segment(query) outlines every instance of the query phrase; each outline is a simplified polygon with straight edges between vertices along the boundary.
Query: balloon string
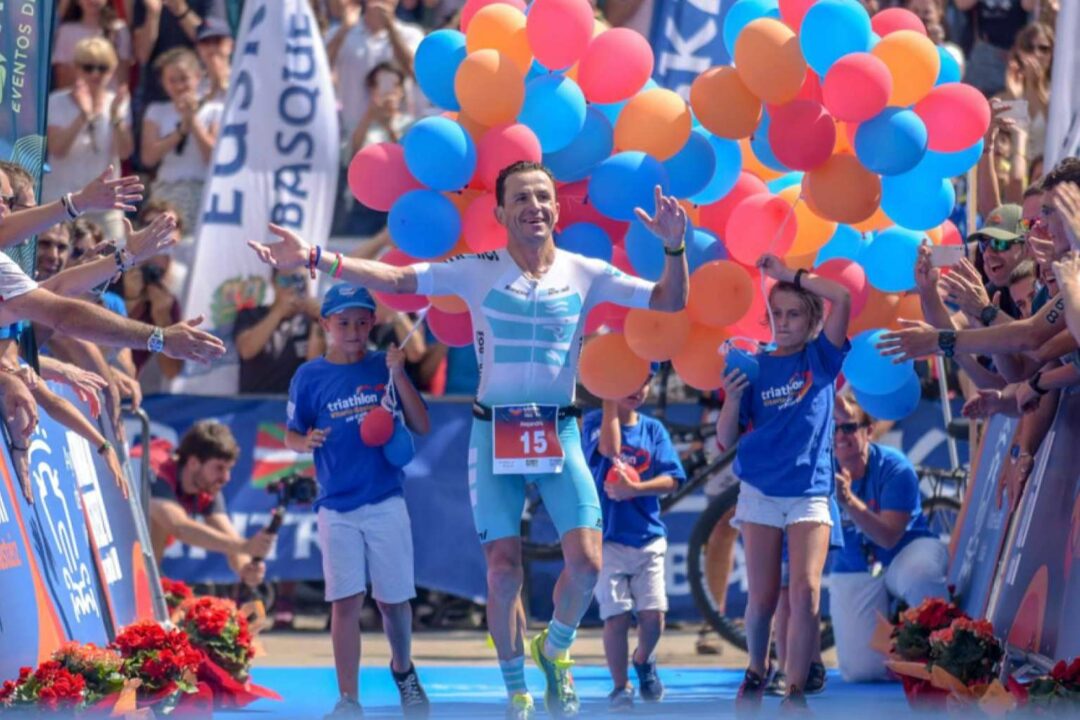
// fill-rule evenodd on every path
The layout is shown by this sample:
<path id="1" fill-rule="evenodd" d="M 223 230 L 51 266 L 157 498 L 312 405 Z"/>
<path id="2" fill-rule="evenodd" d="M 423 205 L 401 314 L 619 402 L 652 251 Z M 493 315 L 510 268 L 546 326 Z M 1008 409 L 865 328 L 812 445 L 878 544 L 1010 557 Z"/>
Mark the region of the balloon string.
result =
<path id="1" fill-rule="evenodd" d="M 775 318 L 769 302 L 766 288 L 767 278 L 766 273 L 760 272 L 760 288 L 766 309 L 770 327 L 771 338 L 769 344 L 775 346 L 776 331 Z M 792 217 L 794 217 L 796 208 L 799 203 L 802 199 L 801 193 L 796 198 L 782 224 L 774 234 L 765 253 L 770 253 L 776 242 L 783 233 Z"/>
<path id="2" fill-rule="evenodd" d="M 382 400 L 381 405 L 384 409 L 396 415 L 400 414 L 399 410 L 398 393 L 394 381 L 394 376 L 390 374 L 386 387 L 386 391 Z M 424 322 L 428 313 L 432 306 L 429 304 L 423 308 L 418 312 L 416 321 L 413 326 L 400 342 L 399 347 L 403 348 Z"/>

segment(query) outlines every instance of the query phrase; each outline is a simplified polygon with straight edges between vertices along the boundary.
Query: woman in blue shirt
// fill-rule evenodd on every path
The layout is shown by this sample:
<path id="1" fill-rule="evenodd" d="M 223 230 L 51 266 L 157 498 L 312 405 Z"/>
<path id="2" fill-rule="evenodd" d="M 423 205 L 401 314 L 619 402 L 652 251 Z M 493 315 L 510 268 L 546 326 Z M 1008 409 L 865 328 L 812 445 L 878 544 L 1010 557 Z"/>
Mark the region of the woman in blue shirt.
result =
<path id="1" fill-rule="evenodd" d="M 763 274 L 778 281 L 767 298 L 775 323 L 775 349 L 755 356 L 760 371 L 752 386 L 744 373 L 734 369 L 724 375 L 724 388 L 728 398 L 717 420 L 717 440 L 724 448 L 740 440 L 734 469 L 741 482 L 733 524 L 740 528 L 745 548 L 749 595 L 745 619 L 750 662 L 736 704 L 747 709 L 760 705 L 768 678 L 767 659 L 771 624 L 780 593 L 782 543 L 787 533 L 790 558 L 790 612 L 785 673 L 789 682 L 784 704 L 805 706 L 804 688 L 816 641 L 821 579 L 829 547 L 831 520 L 828 497 L 833 493 L 833 459 L 832 454 L 834 382 L 850 344 L 846 340 L 851 303 L 849 292 L 843 285 L 800 269 L 794 272 L 775 256 L 764 254 L 757 264 Z M 823 311 L 826 299 L 831 305 L 827 317 Z M 740 427 L 749 428 L 739 440 Z"/>

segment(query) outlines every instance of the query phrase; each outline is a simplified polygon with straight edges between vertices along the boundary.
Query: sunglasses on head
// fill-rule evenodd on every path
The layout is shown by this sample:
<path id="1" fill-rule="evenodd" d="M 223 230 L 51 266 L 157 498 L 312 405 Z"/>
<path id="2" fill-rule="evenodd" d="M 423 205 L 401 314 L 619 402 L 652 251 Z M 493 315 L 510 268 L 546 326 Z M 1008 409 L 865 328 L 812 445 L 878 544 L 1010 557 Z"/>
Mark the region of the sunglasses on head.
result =
<path id="1" fill-rule="evenodd" d="M 988 248 L 998 252 L 1006 252 L 1014 245 L 1023 241 L 1019 239 L 1011 240 L 1005 240 L 994 238 L 989 238 L 984 236 L 979 238 L 979 247 L 985 252 Z"/>
<path id="2" fill-rule="evenodd" d="M 109 65 L 105 64 L 84 63 L 79 65 L 80 69 L 84 72 L 88 74 L 98 73 L 103 74 L 107 73 L 111 69 Z"/>
<path id="3" fill-rule="evenodd" d="M 840 434 L 840 433 L 848 435 L 853 434 L 863 427 L 865 427 L 864 423 L 852 422 L 847 422 L 843 423 L 837 423 L 835 427 L 835 433 Z"/>

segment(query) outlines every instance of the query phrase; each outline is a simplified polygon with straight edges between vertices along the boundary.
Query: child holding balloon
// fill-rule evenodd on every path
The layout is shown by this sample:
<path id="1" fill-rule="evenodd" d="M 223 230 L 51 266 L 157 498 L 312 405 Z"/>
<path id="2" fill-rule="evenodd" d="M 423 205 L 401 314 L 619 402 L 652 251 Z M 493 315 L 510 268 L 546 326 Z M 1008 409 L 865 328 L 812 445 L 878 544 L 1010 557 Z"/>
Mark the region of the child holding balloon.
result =
<path id="1" fill-rule="evenodd" d="M 787 533 L 790 567 L 788 636 L 786 666 L 788 689 L 784 704 L 805 707 L 804 689 L 816 642 L 821 579 L 829 547 L 831 525 L 830 497 L 833 493 L 833 413 L 834 383 L 850 345 L 846 338 L 851 306 L 850 292 L 841 284 L 802 270 L 792 271 L 777 257 L 766 254 L 756 263 L 763 274 L 778 281 L 768 296 L 776 349 L 756 355 L 758 378 L 751 384 L 742 370 L 731 368 L 724 376 L 725 403 L 717 420 L 717 439 L 723 448 L 739 441 L 734 470 L 742 483 L 733 523 L 740 529 L 745 547 L 749 596 L 745 620 L 750 663 L 739 691 L 737 706 L 750 710 L 760 705 L 768 680 L 767 658 L 771 623 L 780 592 L 782 543 Z M 826 317 L 823 300 L 831 304 Z M 740 428 L 748 428 L 740 439 Z"/>
<path id="2" fill-rule="evenodd" d="M 430 426 L 426 405 L 404 371 L 405 352 L 393 345 L 384 353 L 366 351 L 376 304 L 366 288 L 341 283 L 328 290 L 321 307 L 321 323 L 327 339 L 326 356 L 306 362 L 298 368 L 291 382 L 287 410 L 286 446 L 297 452 L 313 453 L 319 490 L 316 506 L 327 601 L 332 603 L 331 634 L 340 698 L 331 716 L 338 718 L 361 717 L 359 701 L 360 617 L 368 574 L 392 652 L 391 669 L 406 716 L 426 716 L 428 701 L 411 660 L 412 599 L 415 595 L 411 526 L 402 493 L 402 470 L 390 461 L 379 441 L 364 419 L 382 413 L 383 396 L 392 384 L 401 405 L 408 428 L 425 434 Z"/>
<path id="3" fill-rule="evenodd" d="M 668 606 L 665 582 L 666 529 L 660 518 L 660 496 L 674 492 L 687 478 L 664 424 L 637 411 L 648 397 L 651 374 L 639 389 L 622 399 L 604 401 L 603 410 L 590 412 L 583 420 L 582 443 L 585 456 L 599 491 L 603 522 L 603 544 L 602 565 L 595 592 L 604 626 L 604 650 L 614 686 L 608 698 L 611 710 L 625 710 L 633 707 L 634 688 L 628 679 L 628 638 L 633 612 L 637 616 L 638 642 L 632 656 L 641 698 L 650 703 L 663 698 L 664 689 L 657 672 L 655 654 L 664 626 L 664 616 Z M 650 368 L 654 374 L 657 362 Z"/>

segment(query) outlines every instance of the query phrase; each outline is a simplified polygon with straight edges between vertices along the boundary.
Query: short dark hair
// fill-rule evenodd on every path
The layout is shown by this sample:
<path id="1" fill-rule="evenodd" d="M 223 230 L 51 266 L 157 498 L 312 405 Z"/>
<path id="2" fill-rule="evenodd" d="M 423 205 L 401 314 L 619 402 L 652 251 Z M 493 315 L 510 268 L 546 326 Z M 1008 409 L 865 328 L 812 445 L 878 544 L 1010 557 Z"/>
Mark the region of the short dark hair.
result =
<path id="1" fill-rule="evenodd" d="M 1011 272 L 1007 282 L 1008 286 L 1029 278 L 1034 279 L 1036 276 L 1036 267 L 1034 262 L 1028 258 L 1019 263 Z"/>
<path id="2" fill-rule="evenodd" d="M 145 226 L 150 224 L 154 218 L 149 216 L 157 216 L 165 214 L 172 214 L 176 221 L 177 229 L 183 234 L 185 229 L 182 215 L 176 205 L 167 200 L 159 198 L 152 198 L 143 204 L 138 213 L 138 220 L 141 226 Z"/>
<path id="3" fill-rule="evenodd" d="M 1071 156 L 1063 159 L 1048 173 L 1042 178 L 1041 185 L 1044 192 L 1048 192 L 1059 184 L 1066 182 L 1070 182 L 1080 184 L 1080 157 Z"/>
<path id="4" fill-rule="evenodd" d="M 179 467 L 183 468 L 188 458 L 193 457 L 202 462 L 214 459 L 220 459 L 228 461 L 235 461 L 240 453 L 236 440 L 228 426 L 216 420 L 202 420 L 194 424 L 182 437 L 176 451 Z"/>
<path id="5" fill-rule="evenodd" d="M 517 161 L 501 169 L 498 175 L 495 189 L 497 206 L 504 207 L 504 192 L 507 179 L 513 175 L 521 173 L 537 171 L 542 172 L 551 180 L 554 189 L 556 181 L 552 171 L 546 166 L 541 163 L 533 161 Z"/>
<path id="6" fill-rule="evenodd" d="M 1025 190 L 1022 196 L 1022 200 L 1026 200 L 1031 197 L 1045 193 L 1041 181 L 1036 181 L 1029 185 Z"/>
<path id="7" fill-rule="evenodd" d="M 389 72 L 397 77 L 399 84 L 404 85 L 406 76 L 402 69 L 397 65 L 388 61 L 383 61 L 375 65 L 366 75 L 364 81 L 365 87 L 369 90 L 376 88 L 378 74 L 381 72 Z"/>

